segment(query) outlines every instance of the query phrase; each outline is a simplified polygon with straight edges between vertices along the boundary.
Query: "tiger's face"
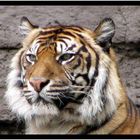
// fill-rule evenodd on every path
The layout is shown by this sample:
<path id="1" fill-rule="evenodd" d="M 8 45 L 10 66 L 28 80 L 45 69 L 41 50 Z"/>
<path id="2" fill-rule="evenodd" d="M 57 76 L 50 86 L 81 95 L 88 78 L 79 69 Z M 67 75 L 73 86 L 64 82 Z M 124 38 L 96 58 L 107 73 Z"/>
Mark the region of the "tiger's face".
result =
<path id="1" fill-rule="evenodd" d="M 26 35 L 26 37 L 23 42 L 23 47 L 15 56 L 12 61 L 12 70 L 8 77 L 8 90 L 6 96 L 10 103 L 10 105 L 14 112 L 15 112 L 27 119 L 28 118 L 45 116 L 49 120 L 48 118 L 52 118 L 52 116 L 60 116 L 62 112 L 63 116 L 66 114 L 71 114 L 70 119 L 79 116 L 79 120 L 86 120 L 89 122 L 93 121 L 97 121 L 98 115 L 103 116 L 106 112 L 108 116 L 112 113 L 115 108 L 110 105 L 112 101 L 115 106 L 115 95 L 104 95 L 105 88 L 111 88 L 104 85 L 108 82 L 109 72 L 111 60 L 109 56 L 109 47 L 113 36 L 115 31 L 114 24 L 111 19 L 106 19 L 101 22 L 94 32 L 86 28 L 79 27 L 75 26 L 60 26 L 52 27 L 40 28 L 31 24 L 28 19 L 24 17 L 21 21 L 21 29 L 22 33 Z M 110 111 L 105 111 L 101 110 L 106 106 L 105 104 L 109 105 Z M 15 99 L 12 94 L 11 91 L 15 93 Z"/>
<path id="2" fill-rule="evenodd" d="M 23 85 L 23 89 L 24 95 L 31 105 L 32 104 L 43 100 L 45 104 L 49 102 L 55 104 L 58 108 L 62 108 L 66 106 L 70 102 L 80 103 L 80 100 L 85 97 L 87 93 L 93 86 L 94 82 L 93 81 L 93 74 L 95 79 L 97 71 L 96 52 L 87 44 L 85 44 L 80 36 L 82 30 L 77 27 L 73 27 L 73 32 L 69 31 L 69 27 L 56 27 L 51 31 L 45 28 L 45 31 L 41 31 L 40 33 L 29 46 L 26 46 L 26 49 L 21 58 L 22 68 L 24 72 L 22 81 L 24 81 Z M 47 36 L 43 36 L 44 32 Z M 57 35 L 56 32 L 60 32 Z M 69 36 L 66 34 L 70 34 Z M 83 31 L 84 33 L 84 28 Z"/>

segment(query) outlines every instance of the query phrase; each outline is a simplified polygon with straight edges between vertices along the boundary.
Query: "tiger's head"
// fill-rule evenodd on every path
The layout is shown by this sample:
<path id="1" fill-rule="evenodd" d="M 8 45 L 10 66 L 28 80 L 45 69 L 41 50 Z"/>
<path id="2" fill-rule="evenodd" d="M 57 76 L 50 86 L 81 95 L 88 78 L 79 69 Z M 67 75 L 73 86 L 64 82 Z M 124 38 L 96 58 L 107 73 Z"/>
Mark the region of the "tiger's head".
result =
<path id="1" fill-rule="evenodd" d="M 8 83 L 7 90 L 5 97 L 8 102 L 11 109 L 20 116 L 28 120 L 35 119 L 41 119 L 41 123 L 49 123 L 54 118 L 61 118 L 68 121 L 69 120 L 77 121 L 88 124 L 94 123 L 96 125 L 101 124 L 114 113 L 120 101 L 121 96 L 118 91 L 120 86 L 114 61 L 111 55 L 112 50 L 110 48 L 112 38 L 115 32 L 115 26 L 113 21 L 109 18 L 103 20 L 94 31 L 92 31 L 86 28 L 75 26 L 58 26 L 42 28 L 34 25 L 25 17 L 21 18 L 20 32 L 26 36 L 22 43 L 23 46 L 13 58 L 11 64 L 11 72 L 9 73 L 7 83 Z"/>

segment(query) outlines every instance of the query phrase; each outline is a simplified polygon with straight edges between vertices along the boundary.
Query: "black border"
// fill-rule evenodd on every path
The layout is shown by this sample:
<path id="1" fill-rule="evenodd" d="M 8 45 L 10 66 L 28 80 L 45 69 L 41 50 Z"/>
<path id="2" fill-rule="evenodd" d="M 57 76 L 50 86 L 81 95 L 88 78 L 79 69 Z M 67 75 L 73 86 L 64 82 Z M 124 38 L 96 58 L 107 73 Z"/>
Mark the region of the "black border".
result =
<path id="1" fill-rule="evenodd" d="M 21 6 L 30 6 L 34 5 L 39 6 L 136 6 L 140 5 L 140 1 L 0 1 L 0 6 L 14 6 L 12 5 Z M 2 139 L 140 139 L 140 135 L 23 135 L 19 134 L 13 135 L 5 135 L 1 134 L 0 137 Z"/>
<path id="2" fill-rule="evenodd" d="M 0 138 L 3 139 L 10 139 L 8 138 L 13 139 L 140 139 L 140 135 L 33 135 L 35 134 L 29 135 L 20 135 L 16 134 L 18 135 L 0 135 Z"/>
<path id="3" fill-rule="evenodd" d="M 49 1 L 51 0 L 47 1 L 47 0 L 45 1 L 0 1 L 0 6 L 3 5 L 11 5 L 26 6 L 34 5 L 41 6 L 41 5 L 43 6 L 47 5 L 45 6 L 49 5 L 66 6 L 84 6 L 82 5 L 88 6 L 92 6 L 96 5 L 103 6 L 118 6 L 116 5 L 121 6 L 130 6 L 128 5 L 133 6 L 140 5 L 140 1 Z"/>

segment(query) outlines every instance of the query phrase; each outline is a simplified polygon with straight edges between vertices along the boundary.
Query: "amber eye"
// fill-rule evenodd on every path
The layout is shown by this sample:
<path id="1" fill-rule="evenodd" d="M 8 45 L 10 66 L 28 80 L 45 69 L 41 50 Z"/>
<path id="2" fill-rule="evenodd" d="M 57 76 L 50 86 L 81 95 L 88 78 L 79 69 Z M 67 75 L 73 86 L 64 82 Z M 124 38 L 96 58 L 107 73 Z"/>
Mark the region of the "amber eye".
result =
<path id="1" fill-rule="evenodd" d="M 66 61 L 70 59 L 75 55 L 71 53 L 67 53 L 62 55 L 61 55 L 59 59 L 59 61 L 62 61 L 60 62 L 65 61 Z"/>
<path id="2" fill-rule="evenodd" d="M 31 62 L 35 62 L 36 60 L 36 56 L 33 54 L 27 54 L 26 57 L 27 61 Z"/>

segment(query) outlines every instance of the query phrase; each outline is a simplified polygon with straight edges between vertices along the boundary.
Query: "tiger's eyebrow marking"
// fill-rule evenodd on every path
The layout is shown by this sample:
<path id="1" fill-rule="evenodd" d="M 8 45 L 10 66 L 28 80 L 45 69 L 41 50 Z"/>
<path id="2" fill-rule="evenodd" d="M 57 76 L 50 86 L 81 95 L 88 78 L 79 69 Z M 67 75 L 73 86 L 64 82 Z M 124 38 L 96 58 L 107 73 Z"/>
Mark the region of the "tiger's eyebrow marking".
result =
<path id="1" fill-rule="evenodd" d="M 67 42 L 61 39 L 56 40 L 62 42 L 66 45 L 67 48 L 68 46 L 68 44 L 66 43 Z"/>
<path id="2" fill-rule="evenodd" d="M 72 50 L 75 46 L 76 48 L 76 44 L 74 44 L 68 48 L 68 50 Z"/>

